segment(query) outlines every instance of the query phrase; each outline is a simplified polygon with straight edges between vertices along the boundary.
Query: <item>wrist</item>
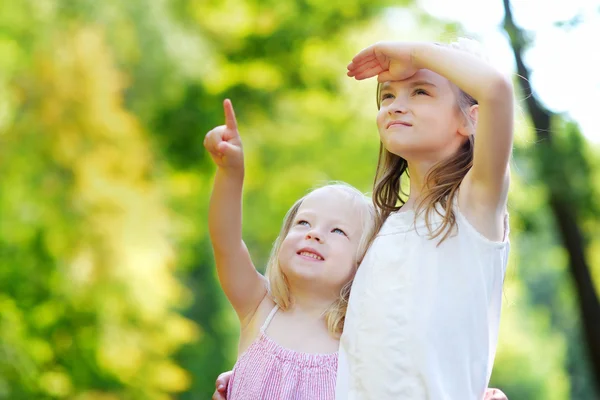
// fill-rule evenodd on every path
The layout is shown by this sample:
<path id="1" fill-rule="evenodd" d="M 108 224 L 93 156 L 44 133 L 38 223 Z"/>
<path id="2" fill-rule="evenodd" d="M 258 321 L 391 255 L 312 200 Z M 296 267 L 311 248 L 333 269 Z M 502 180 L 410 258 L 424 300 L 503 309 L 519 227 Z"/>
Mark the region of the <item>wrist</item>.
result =
<path id="1" fill-rule="evenodd" d="M 226 167 L 220 166 L 222 167 L 218 167 L 217 173 L 227 179 L 243 181 L 245 173 L 245 170 L 243 166 L 230 166 Z"/>
<path id="2" fill-rule="evenodd" d="M 412 45 L 410 52 L 411 60 L 416 69 L 428 69 L 429 63 L 426 61 L 431 58 L 430 55 L 431 52 L 436 50 L 437 45 L 433 43 L 425 42 L 417 42 Z"/>

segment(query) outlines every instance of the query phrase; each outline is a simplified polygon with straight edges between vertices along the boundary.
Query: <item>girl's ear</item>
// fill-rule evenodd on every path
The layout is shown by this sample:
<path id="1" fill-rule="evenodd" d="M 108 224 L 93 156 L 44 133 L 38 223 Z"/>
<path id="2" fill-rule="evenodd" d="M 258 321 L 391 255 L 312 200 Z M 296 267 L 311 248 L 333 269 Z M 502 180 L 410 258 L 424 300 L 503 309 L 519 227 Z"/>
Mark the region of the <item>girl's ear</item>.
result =
<path id="1" fill-rule="evenodd" d="M 463 122 L 459 130 L 460 134 L 467 137 L 474 133 L 477 125 L 478 115 L 478 105 L 476 104 L 471 106 L 466 114 Z"/>

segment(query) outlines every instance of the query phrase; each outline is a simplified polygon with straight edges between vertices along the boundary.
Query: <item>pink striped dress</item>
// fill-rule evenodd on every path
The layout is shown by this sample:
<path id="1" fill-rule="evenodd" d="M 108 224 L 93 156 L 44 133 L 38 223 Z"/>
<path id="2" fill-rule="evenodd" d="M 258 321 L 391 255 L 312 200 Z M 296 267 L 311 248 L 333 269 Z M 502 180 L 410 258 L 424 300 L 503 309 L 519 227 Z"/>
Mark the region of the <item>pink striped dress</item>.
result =
<path id="1" fill-rule="evenodd" d="M 284 348 L 267 336 L 265 331 L 279 307 L 275 306 L 268 316 L 260 330 L 259 336 L 238 359 L 228 386 L 227 400 L 333 400 L 335 396 L 335 388 L 338 359 L 338 353 L 324 354 L 312 354 L 299 352 Z"/>

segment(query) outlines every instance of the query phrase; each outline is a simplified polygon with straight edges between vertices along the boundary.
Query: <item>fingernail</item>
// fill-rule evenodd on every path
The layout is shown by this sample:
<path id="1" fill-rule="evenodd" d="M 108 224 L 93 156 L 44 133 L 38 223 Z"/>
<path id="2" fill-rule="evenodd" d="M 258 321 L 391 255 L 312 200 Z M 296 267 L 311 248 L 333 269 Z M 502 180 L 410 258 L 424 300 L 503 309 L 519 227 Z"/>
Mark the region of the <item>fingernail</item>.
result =
<path id="1" fill-rule="evenodd" d="M 219 384 L 218 389 L 218 390 L 222 390 L 224 387 L 224 385 L 223 384 Z"/>

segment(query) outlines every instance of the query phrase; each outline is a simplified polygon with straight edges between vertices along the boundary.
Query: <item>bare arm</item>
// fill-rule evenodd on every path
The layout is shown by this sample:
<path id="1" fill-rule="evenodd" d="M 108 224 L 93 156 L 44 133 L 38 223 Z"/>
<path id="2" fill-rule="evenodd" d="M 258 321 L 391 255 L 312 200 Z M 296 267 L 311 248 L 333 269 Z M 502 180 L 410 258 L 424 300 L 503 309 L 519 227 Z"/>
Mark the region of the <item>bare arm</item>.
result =
<path id="1" fill-rule="evenodd" d="M 225 100 L 224 105 L 226 120 L 226 125 L 220 126 L 210 131 L 205 137 L 204 145 L 210 154 L 217 167 L 209 208 L 209 233 L 214 253 L 218 276 L 224 292 L 234 308 L 243 326 L 248 317 L 252 314 L 266 294 L 266 282 L 264 277 L 255 269 L 246 246 L 242 239 L 242 192 L 244 176 L 244 166 L 242 145 L 233 108 L 229 100 Z"/>

